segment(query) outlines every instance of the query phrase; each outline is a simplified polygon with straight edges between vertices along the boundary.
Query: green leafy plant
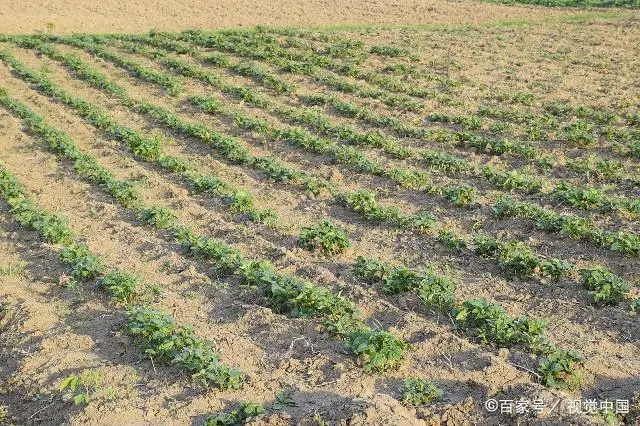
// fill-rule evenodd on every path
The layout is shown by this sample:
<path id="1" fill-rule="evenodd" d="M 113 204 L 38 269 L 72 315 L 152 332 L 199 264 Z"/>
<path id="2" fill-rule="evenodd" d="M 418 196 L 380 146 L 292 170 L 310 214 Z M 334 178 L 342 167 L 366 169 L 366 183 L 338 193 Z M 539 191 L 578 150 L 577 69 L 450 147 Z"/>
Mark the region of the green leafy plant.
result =
<path id="1" fill-rule="evenodd" d="M 131 334 L 138 339 L 138 343 L 146 355 L 160 361 L 180 365 L 193 373 L 193 377 L 206 387 L 213 386 L 223 389 L 237 389 L 241 387 L 242 379 L 240 372 L 221 363 L 218 357 L 210 348 L 210 344 L 197 337 L 190 326 L 183 326 L 176 324 L 172 317 L 163 312 L 148 308 L 135 307 L 128 312 L 128 329 Z"/>
<path id="2" fill-rule="evenodd" d="M 602 267 L 596 267 L 588 269 L 582 269 L 579 271 L 581 275 L 583 284 L 591 293 L 595 302 L 611 305 L 616 305 L 625 298 L 630 289 L 630 285 L 612 272 Z"/>
<path id="3" fill-rule="evenodd" d="M 517 318 L 510 317 L 500 305 L 490 303 L 485 299 L 477 299 L 463 302 L 460 306 L 454 309 L 453 313 L 457 324 L 465 329 L 469 329 L 484 342 L 493 342 L 503 345 L 511 345 L 520 344 L 533 345 L 539 343 L 539 338 L 545 333 L 546 323 L 540 320 L 529 318 L 525 316 Z"/>
<path id="4" fill-rule="evenodd" d="M 427 307 L 433 307 L 443 312 L 449 311 L 455 305 L 455 296 L 456 284 L 452 279 L 444 275 L 436 273 L 434 269 L 427 269 L 423 278 L 418 287 L 418 295 L 422 303 Z"/>
<path id="5" fill-rule="evenodd" d="M 426 405 L 432 402 L 441 400 L 444 394 L 444 392 L 428 380 L 420 379 L 405 379 L 402 392 L 402 399 L 405 404 L 413 406 L 419 406 Z"/>
<path id="6" fill-rule="evenodd" d="M 539 266 L 541 275 L 544 276 L 550 277 L 557 281 L 562 278 L 568 276 L 575 271 L 575 266 L 569 262 L 563 259 L 551 258 L 553 259 L 546 259 L 540 262 Z"/>
<path id="7" fill-rule="evenodd" d="M 131 305 L 141 284 L 141 279 L 139 276 L 123 271 L 115 270 L 117 271 L 110 271 L 100 278 L 100 284 L 114 300 Z"/>
<path id="8" fill-rule="evenodd" d="M 390 274 L 392 267 L 388 264 L 371 257 L 357 256 L 354 268 L 354 272 L 367 281 L 373 283 L 382 281 Z"/>
<path id="9" fill-rule="evenodd" d="M 408 55 L 406 51 L 400 48 L 394 46 L 384 45 L 374 45 L 368 50 L 372 53 L 383 56 L 392 57 L 396 57 Z"/>
<path id="10" fill-rule="evenodd" d="M 204 422 L 204 426 L 234 426 L 243 424 L 248 418 L 254 417 L 264 412 L 264 408 L 261 404 L 253 403 L 243 403 L 238 407 L 228 413 L 219 413 L 206 418 Z"/>
<path id="11" fill-rule="evenodd" d="M 540 360 L 538 366 L 537 370 L 541 377 L 541 382 L 545 385 L 554 388 L 565 388 L 574 389 L 578 387 L 580 382 L 580 375 L 574 369 L 576 363 L 583 359 L 575 352 L 562 349 L 556 349 Z"/>
<path id="12" fill-rule="evenodd" d="M 409 228 L 418 230 L 423 232 L 427 230 L 432 228 L 436 223 L 436 219 L 434 215 L 430 212 L 426 211 L 422 211 L 417 213 L 410 216 L 405 217 L 402 222 L 403 225 Z"/>
<path id="13" fill-rule="evenodd" d="M 145 223 L 160 229 L 170 228 L 176 224 L 176 218 L 173 212 L 164 206 L 153 206 L 151 207 L 145 207 L 139 211 L 138 216 Z"/>
<path id="14" fill-rule="evenodd" d="M 501 244 L 497 258 L 499 265 L 506 271 L 516 276 L 523 278 L 531 277 L 536 269 L 540 264 L 540 260 L 536 254 L 523 243 L 519 241 L 512 241 L 512 242 Z"/>
<path id="15" fill-rule="evenodd" d="M 469 186 L 465 184 L 459 184 L 461 185 L 456 185 L 445 188 L 443 192 L 444 197 L 455 205 L 459 207 L 463 207 L 471 205 L 475 200 L 477 192 L 477 189 Z"/>
<path id="16" fill-rule="evenodd" d="M 438 239 L 444 246 L 453 251 L 459 252 L 466 249 L 467 245 L 466 241 L 453 230 L 444 228 L 439 231 L 438 235 Z"/>
<path id="17" fill-rule="evenodd" d="M 373 192 L 365 190 L 361 190 L 350 194 L 346 194 L 341 197 L 341 201 L 349 206 L 358 214 L 368 220 L 381 221 L 397 221 L 400 219 L 401 215 L 398 209 L 394 207 L 384 207 L 379 205 Z"/>
<path id="18" fill-rule="evenodd" d="M 71 275 L 78 280 L 87 280 L 94 279 L 103 273 L 104 267 L 98 257 L 90 252 L 86 245 L 82 244 L 73 244 L 65 247 L 60 253 L 60 259 L 66 263 L 71 264 Z"/>
<path id="19" fill-rule="evenodd" d="M 91 400 L 91 395 L 99 390 L 101 382 L 101 377 L 98 371 L 94 370 L 85 370 L 78 374 L 71 374 L 60 382 L 57 389 L 61 392 L 68 391 L 73 395 L 73 400 L 76 405 L 85 404 L 89 404 Z"/>
<path id="20" fill-rule="evenodd" d="M 366 372 L 382 371 L 396 367 L 404 357 L 404 351 L 408 345 L 387 332 L 374 330 L 361 330 L 349 336 L 347 347 L 355 353 Z"/>
<path id="21" fill-rule="evenodd" d="M 296 406 L 295 401 L 283 391 L 280 390 L 275 393 L 275 400 L 271 407 L 275 410 L 281 410 L 287 407 Z"/>
<path id="22" fill-rule="evenodd" d="M 310 251 L 320 251 L 329 256 L 343 253 L 351 244 L 346 233 L 338 227 L 331 221 L 327 219 L 309 227 L 303 227 L 300 236 L 299 242 L 302 247 Z"/>

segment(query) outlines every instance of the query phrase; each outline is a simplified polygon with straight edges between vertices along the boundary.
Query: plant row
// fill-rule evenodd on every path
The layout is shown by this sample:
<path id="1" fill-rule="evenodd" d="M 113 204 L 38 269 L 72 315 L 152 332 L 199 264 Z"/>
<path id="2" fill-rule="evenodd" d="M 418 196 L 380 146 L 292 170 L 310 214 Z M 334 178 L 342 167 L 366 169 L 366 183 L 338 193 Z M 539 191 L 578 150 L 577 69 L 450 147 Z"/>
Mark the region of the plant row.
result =
<path id="1" fill-rule="evenodd" d="M 187 254 L 210 262 L 218 273 L 226 272 L 240 276 L 244 284 L 261 289 L 269 305 L 276 311 L 294 317 L 323 319 L 328 331 L 345 340 L 348 348 L 362 359 L 364 371 L 376 371 L 394 367 L 402 360 L 407 344 L 385 331 L 371 329 L 359 319 L 355 305 L 343 297 L 324 287 L 314 285 L 296 276 L 280 274 L 271 263 L 264 259 L 252 260 L 245 259 L 239 251 L 220 239 L 199 235 L 178 221 L 175 214 L 164 206 L 148 206 L 132 190 L 124 200 L 119 192 L 110 188 L 130 187 L 129 182 L 116 180 L 108 170 L 98 165 L 94 158 L 80 151 L 64 132 L 47 124 L 43 119 L 16 101 L 8 98 L 0 98 L 4 106 L 12 113 L 21 118 L 28 129 L 44 140 L 49 149 L 74 162 L 74 168 L 78 174 L 92 181 L 106 186 L 107 193 L 123 205 L 133 210 L 142 222 L 157 229 L 166 230 L 185 250 Z M 180 361 L 190 365 L 201 353 L 197 347 L 194 351 L 181 352 Z M 131 317 L 134 324 L 147 321 L 151 326 L 156 322 L 144 312 Z M 76 159 L 82 159 L 82 167 L 78 167 Z M 152 337 L 159 334 L 153 331 L 148 335 Z"/>
<path id="2" fill-rule="evenodd" d="M 533 147 L 520 142 L 506 140 L 502 141 L 495 141 L 479 135 L 475 135 L 479 140 L 467 141 L 472 142 L 470 146 L 483 150 L 488 148 L 491 153 L 501 154 L 503 152 L 508 152 L 529 159 L 534 159 L 540 157 L 531 152 Z M 595 136 L 579 122 L 569 123 L 563 131 L 568 141 L 573 142 L 579 145 L 590 144 L 595 142 Z M 184 36 L 183 39 L 193 42 L 196 40 L 196 44 L 206 46 L 210 43 L 216 44 L 220 39 L 224 39 L 224 36 L 217 34 L 209 36 L 198 33 L 193 36 L 191 31 L 189 36 Z M 394 124 L 390 128 L 404 136 L 408 133 L 416 134 L 415 130 L 422 130 L 420 129 L 411 129 L 411 126 L 394 117 L 383 117 L 389 119 Z M 236 44 L 227 42 L 227 51 L 235 53 Z M 368 117 L 367 124 L 381 123 L 380 117 L 375 116 L 376 120 L 371 120 L 372 117 Z M 547 163 L 551 157 L 545 157 L 538 163 L 544 167 L 548 167 Z M 345 83 L 341 91 L 352 92 L 349 88 L 349 84 Z M 619 174 L 616 176 L 603 176 L 609 178 L 620 178 L 624 179 L 625 174 Z M 465 142 L 466 137 L 461 141 L 459 137 L 462 132 L 454 132 L 458 137 L 456 142 Z M 253 50 L 247 49 L 246 55 L 256 54 Z M 635 176 L 632 182 L 640 182 L 640 177 Z M 305 68 L 303 67 L 296 72 L 304 73 Z M 368 114 L 362 115 L 358 119 L 365 119 Z M 423 135 L 430 135 L 423 130 L 419 132 Z M 171 37 L 167 34 L 162 34 L 162 38 Z M 445 135 L 437 135 L 436 139 L 442 138 Z M 205 41 L 201 41 L 199 37 L 204 37 Z M 179 37 L 174 37 L 174 39 L 182 39 Z M 389 122 L 383 127 L 388 127 Z M 449 135 L 452 132 L 444 132 Z M 212 36 L 215 41 L 211 41 Z M 265 60 L 265 58 L 258 58 L 255 58 Z M 397 107 L 400 105 L 391 105 Z"/>
<path id="3" fill-rule="evenodd" d="M 208 342 L 198 337 L 190 326 L 178 324 L 171 316 L 163 311 L 141 305 L 137 299 L 141 288 L 141 278 L 124 270 L 108 268 L 99 257 L 90 251 L 85 244 L 76 242 L 72 232 L 67 226 L 64 218 L 54 215 L 39 207 L 27 198 L 18 180 L 0 165 L 0 193 L 8 204 L 12 215 L 21 225 L 36 230 L 47 242 L 61 247 L 59 257 L 69 268 L 72 279 L 77 282 L 97 282 L 100 288 L 105 291 L 113 302 L 126 305 L 127 330 L 146 356 L 161 362 L 177 365 L 192 373 L 193 377 L 206 387 L 213 386 L 223 389 L 241 387 L 242 377 L 240 372 L 223 364 Z M 0 91 L 0 103 L 17 116 L 22 116 L 31 130 L 42 135 L 51 148 L 73 161 L 75 169 L 86 170 L 91 167 L 92 161 L 69 144 L 62 134 L 47 126 L 41 119 L 7 97 L 6 92 Z M 113 188 L 121 188 L 121 184 L 105 171 L 93 166 L 94 172 L 90 179 Z"/>
<path id="4" fill-rule="evenodd" d="M 398 80 L 382 76 L 358 66 L 357 61 L 351 61 L 346 64 L 335 61 L 322 52 L 306 51 L 297 51 L 281 46 L 276 37 L 265 33 L 254 33 L 250 35 L 237 33 L 208 33 L 196 30 L 191 30 L 180 33 L 155 33 L 151 36 L 181 40 L 204 47 L 212 48 L 241 56 L 273 63 L 283 72 L 303 72 L 308 75 L 324 75 L 319 72 L 318 68 L 327 70 L 342 76 L 363 80 L 372 85 L 381 88 L 367 90 L 376 96 L 384 96 L 385 92 L 405 94 L 415 98 L 428 98 L 433 96 L 433 91 L 414 85 L 405 84 Z M 352 85 L 345 79 L 333 75 L 338 86 L 344 84 L 348 86 Z M 421 103 L 410 98 L 395 96 L 399 99 L 406 99 L 411 104 L 419 105 Z M 387 94 L 390 99 L 395 97 Z M 381 46 L 379 51 L 384 51 Z"/>
<path id="5" fill-rule="evenodd" d="M 189 183 L 194 192 L 220 196 L 233 213 L 247 213 L 252 221 L 272 223 L 276 218 L 276 213 L 271 209 L 262 210 L 255 207 L 252 195 L 248 191 L 234 188 L 228 183 L 216 176 L 201 173 L 196 166 L 183 157 L 165 154 L 162 150 L 162 141 L 158 138 L 149 138 L 128 127 L 121 125 L 105 111 L 77 97 L 71 95 L 50 81 L 44 74 L 36 72 L 27 68 L 7 52 L 0 50 L 0 59 L 10 66 L 16 75 L 35 86 L 39 91 L 72 108 L 91 125 L 124 144 L 130 149 L 135 158 L 153 163 L 166 170 L 176 173 Z M 95 74 L 74 56 L 65 56 L 50 46 L 36 42 L 28 44 L 39 51 L 66 63 L 78 73 L 95 80 L 101 80 L 101 75 Z M 121 92 L 121 88 L 109 81 L 105 81 L 115 92 Z"/>
<path id="6" fill-rule="evenodd" d="M 350 118 L 357 118 L 379 127 L 391 127 L 405 136 L 425 138 L 440 142 L 453 143 L 463 148 L 470 147 L 494 155 L 509 153 L 534 161 L 540 166 L 546 169 L 553 166 L 555 162 L 551 156 L 542 156 L 532 146 L 508 140 L 492 140 L 484 137 L 463 132 L 453 132 L 442 129 L 435 131 L 429 131 L 406 124 L 397 118 L 376 115 L 360 107 L 327 95 L 298 96 L 300 100 L 311 105 L 330 105 L 337 113 Z M 262 108 L 270 106 L 269 100 L 250 88 L 230 85 L 214 74 L 174 57 L 168 56 L 165 48 L 180 53 L 187 53 L 197 58 L 201 57 L 194 48 L 174 40 L 135 36 L 135 40 L 142 41 L 161 46 L 163 49 L 146 49 L 134 44 L 128 44 L 126 48 L 137 53 L 160 59 L 163 65 L 184 75 L 198 79 L 217 88 L 226 93 Z M 328 124 L 331 120 L 314 111 L 305 111 L 297 114 L 294 108 L 276 107 L 271 110 L 285 116 L 290 120 L 301 122 L 323 130 L 328 134 L 360 144 L 373 143 L 395 157 L 401 158 L 411 154 L 406 148 L 402 147 L 394 140 L 377 132 L 362 133 L 356 131 L 349 126 Z M 575 171 L 595 172 L 598 176 L 613 180 L 621 180 L 626 176 L 624 166 L 620 163 L 610 159 L 593 161 L 579 158 L 567 161 L 566 166 Z M 277 81 L 279 85 L 287 84 L 283 80 L 252 65 L 244 65 L 252 71 L 248 74 L 269 75 L 268 81 Z M 229 69 L 231 61 L 222 55 L 214 55 L 216 60 L 208 62 Z M 627 180 L 640 182 L 640 177 L 632 177 Z"/>
<path id="7" fill-rule="evenodd" d="M 328 136 L 340 138 L 348 143 L 376 148 L 381 147 L 393 157 L 404 158 L 410 155 L 420 156 L 433 169 L 459 172 L 470 168 L 469 164 L 463 159 L 435 150 L 421 150 L 414 152 L 409 149 L 400 147 L 391 139 L 377 132 L 361 133 L 349 126 L 333 124 L 329 118 L 313 110 L 301 110 L 285 106 L 274 106 L 267 98 L 256 93 L 247 96 L 247 88 L 230 85 L 219 78 L 198 67 L 175 58 L 170 58 L 159 49 L 150 50 L 130 47 L 138 52 L 161 58 L 163 64 L 172 69 L 178 68 L 183 75 L 195 77 L 229 94 L 239 96 L 257 106 L 265 108 L 281 117 L 298 124 L 305 124 Z M 330 151 L 335 161 L 358 166 L 360 170 L 382 176 L 390 177 L 402 184 L 414 188 L 426 188 L 429 182 L 427 175 L 395 167 L 390 169 L 372 161 L 356 150 L 340 147 L 334 142 L 316 138 L 299 129 L 289 128 L 284 140 L 320 153 Z M 553 197 L 568 202 L 575 207 L 586 209 L 597 207 L 604 211 L 615 210 L 622 210 L 636 215 L 640 210 L 640 200 L 627 200 L 623 197 L 608 196 L 595 188 L 581 189 L 565 182 L 552 190 Z M 502 172 L 488 165 L 479 172 L 474 172 L 491 183 L 504 189 L 519 189 L 529 192 L 541 192 L 543 180 L 516 171 Z M 268 122 L 220 106 L 214 97 L 201 98 L 191 98 L 192 102 L 206 111 L 222 113 L 232 118 L 234 124 L 245 129 L 269 134 L 281 139 L 281 131 L 270 128 Z"/>
<path id="8" fill-rule="evenodd" d="M 433 227 L 435 223 L 435 217 L 430 212 L 422 212 L 409 216 L 403 215 L 398 208 L 380 205 L 371 191 L 340 192 L 335 186 L 331 186 L 333 199 L 343 205 L 364 219 L 377 222 L 384 222 L 396 226 L 423 231 Z M 178 132 L 194 138 L 208 144 L 216 144 L 220 139 L 223 148 L 219 149 L 227 159 L 233 162 L 237 162 L 237 156 L 228 156 L 228 152 L 239 152 L 239 144 L 237 139 L 220 136 L 207 127 L 198 123 L 193 123 L 183 120 L 177 115 L 165 109 L 146 103 L 135 101 L 127 96 L 122 103 L 134 111 L 149 115 L 157 121 Z M 469 202 L 469 187 L 450 188 L 444 195 L 455 203 L 462 204 Z M 257 163 L 254 161 L 240 161 L 240 163 L 251 166 Z"/>
<path id="9" fill-rule="evenodd" d="M 296 62 L 287 60 L 279 60 L 279 66 L 282 71 L 301 73 L 311 77 L 317 83 L 341 92 L 355 95 L 365 98 L 379 99 L 386 105 L 411 111 L 420 111 L 423 107 L 422 103 L 405 96 L 389 94 L 382 90 L 364 87 L 358 83 L 354 83 L 329 72 L 321 72 L 313 64 L 300 64 Z M 293 87 L 278 77 L 258 67 L 255 63 L 248 61 L 237 63 L 233 62 L 225 55 L 215 54 L 199 55 L 201 60 L 206 63 L 227 68 L 230 71 L 240 75 L 251 77 L 262 83 L 266 82 L 268 87 L 281 92 L 293 92 Z M 126 39 L 166 48 L 183 53 L 195 54 L 197 50 L 185 43 L 179 43 L 179 39 L 164 38 L 165 33 L 149 36 L 126 36 Z M 226 52 L 239 53 L 234 50 L 243 48 L 239 44 L 217 44 L 216 49 Z M 256 51 L 252 51 L 253 55 L 247 55 L 248 47 L 242 50 L 246 55 L 239 55 L 255 59 L 261 59 L 256 56 Z"/>
<path id="10" fill-rule="evenodd" d="M 600 246 L 610 250 L 617 251 L 629 256 L 640 256 L 640 235 L 630 231 L 614 231 L 604 230 L 594 224 L 589 220 L 573 214 L 559 213 L 536 204 L 524 201 L 516 201 L 508 196 L 502 196 L 496 202 L 493 207 L 494 214 L 498 217 L 517 217 L 531 220 L 537 227 L 548 232 L 554 232 L 566 235 L 572 238 L 581 239 L 593 242 Z"/>
<path id="11" fill-rule="evenodd" d="M 594 175 L 602 179 L 614 181 L 627 181 L 634 184 L 640 184 L 640 175 L 626 170 L 624 164 L 616 160 L 601 157 L 595 154 L 561 161 L 528 143 L 521 141 L 509 139 L 498 139 L 467 131 L 455 131 L 441 128 L 435 129 L 427 129 L 410 124 L 399 118 L 388 115 L 373 112 L 367 108 L 344 101 L 334 96 L 326 94 L 315 94 L 299 98 L 302 102 L 308 105 L 329 107 L 334 113 L 349 118 L 353 118 L 375 127 L 391 130 L 399 137 L 417 138 L 456 146 L 462 149 L 473 149 L 480 153 L 496 156 L 507 154 L 530 161 L 544 170 L 564 165 L 568 169 L 584 173 L 589 177 Z"/>
<path id="12" fill-rule="evenodd" d="M 230 110 L 220 105 L 216 98 L 210 97 L 191 97 L 190 100 L 202 111 L 220 113 L 229 117 L 235 125 L 246 130 L 259 132 L 267 136 L 316 153 L 329 154 L 335 163 L 350 165 L 365 173 L 388 178 L 405 187 L 420 190 L 430 194 L 441 193 L 448 201 L 458 206 L 469 206 L 475 199 L 476 189 L 470 186 L 458 185 L 437 185 L 431 182 L 429 175 L 398 167 L 386 167 L 375 161 L 370 159 L 360 150 L 339 145 L 329 140 L 317 138 L 300 129 L 288 127 L 280 128 L 270 125 L 267 121 L 248 116 L 237 110 Z M 588 220 L 575 215 L 558 213 L 533 203 L 525 203 L 538 214 L 533 215 L 520 215 L 520 217 L 529 219 L 545 230 L 560 233 L 594 242 L 600 246 L 632 256 L 640 255 L 639 237 L 637 233 L 620 231 L 616 232 L 601 229 Z M 488 180 L 506 189 L 513 189 L 517 183 L 519 188 L 540 190 L 541 182 L 534 180 L 526 180 L 516 173 L 500 173 L 486 166 L 482 171 Z M 586 191 L 564 184 L 553 191 L 554 197 L 573 201 L 578 205 L 578 200 Z M 623 205 L 633 207 L 633 213 L 637 214 L 640 208 L 640 203 L 630 204 L 627 199 L 622 199 Z M 493 206 L 494 212 L 502 211 L 504 206 L 503 198 Z M 603 196 L 603 200 L 610 201 L 610 197 Z M 547 218 L 542 225 L 541 217 Z M 505 212 L 498 217 L 508 216 Z"/>
<path id="13" fill-rule="evenodd" d="M 483 234 L 478 234 L 473 237 L 472 248 L 475 253 L 482 257 L 496 260 L 499 266 L 509 273 L 522 278 L 528 278 L 536 274 L 542 277 L 547 277 L 557 280 L 578 274 L 581 283 L 591 294 L 594 302 L 609 305 L 616 305 L 627 297 L 631 288 L 630 284 L 614 273 L 600 266 L 580 269 L 566 260 L 557 258 L 543 259 L 520 241 L 502 242 Z"/>
<path id="14" fill-rule="evenodd" d="M 381 285 L 382 294 L 395 295 L 407 293 L 415 293 L 426 308 L 435 309 L 450 314 L 456 326 L 467 331 L 478 338 L 484 343 L 492 343 L 504 347 L 522 345 L 532 352 L 545 355 L 539 360 L 538 370 L 541 380 L 548 387 L 564 387 L 569 383 L 576 363 L 582 358 L 575 352 L 559 348 L 545 336 L 546 326 L 544 321 L 524 316 L 515 318 L 508 315 L 502 306 L 490 303 L 485 299 L 477 299 L 458 302 L 455 297 L 456 284 L 450 277 L 438 273 L 433 267 L 420 270 L 410 269 L 403 266 L 394 266 L 373 258 L 360 256 L 356 260 L 354 267 L 355 274 L 370 283 Z"/>

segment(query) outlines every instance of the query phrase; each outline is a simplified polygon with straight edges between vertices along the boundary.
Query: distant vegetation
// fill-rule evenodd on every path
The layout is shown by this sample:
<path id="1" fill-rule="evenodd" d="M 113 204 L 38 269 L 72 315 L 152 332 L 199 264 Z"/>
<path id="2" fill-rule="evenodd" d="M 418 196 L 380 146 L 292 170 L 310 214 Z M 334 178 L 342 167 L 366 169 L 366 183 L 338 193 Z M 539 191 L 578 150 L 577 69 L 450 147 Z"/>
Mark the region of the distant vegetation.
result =
<path id="1" fill-rule="evenodd" d="M 505 4 L 515 4 L 519 3 L 524 4 L 530 4 L 553 7 L 594 7 L 617 8 L 640 9 L 640 0 L 489 0 L 493 2 Z"/>

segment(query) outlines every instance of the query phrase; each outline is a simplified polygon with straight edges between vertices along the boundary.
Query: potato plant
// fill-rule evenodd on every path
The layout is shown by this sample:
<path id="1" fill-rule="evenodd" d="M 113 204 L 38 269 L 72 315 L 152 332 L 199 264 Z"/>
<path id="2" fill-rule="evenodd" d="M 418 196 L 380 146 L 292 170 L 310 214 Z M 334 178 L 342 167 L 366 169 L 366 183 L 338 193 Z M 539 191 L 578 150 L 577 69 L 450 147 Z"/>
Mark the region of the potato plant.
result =
<path id="1" fill-rule="evenodd" d="M 60 240 L 33 225 L 38 219 L 38 215 L 55 216 L 45 212 L 27 199 L 18 181 L 4 167 L 0 166 L 0 194 L 10 205 L 19 199 L 20 209 L 11 211 L 20 224 L 36 229 L 48 242 L 63 245 L 59 257 L 63 263 L 70 265 L 73 277 L 80 281 L 97 280 L 115 303 L 125 303 L 129 306 L 126 311 L 128 319 L 127 330 L 142 349 L 144 354 L 162 362 L 177 364 L 189 371 L 206 387 L 214 386 L 223 389 L 240 387 L 242 379 L 240 372 L 221 363 L 217 355 L 210 349 L 210 345 L 198 337 L 189 326 L 177 324 L 171 316 L 155 309 L 134 303 L 135 291 L 139 284 L 139 280 L 135 275 L 125 271 L 106 268 L 98 256 L 90 251 L 86 245 L 75 242 L 70 231 L 63 232 L 68 237 L 64 240 Z M 86 391 L 76 394 L 76 403 L 89 403 L 88 382 L 84 383 L 81 376 L 69 376 L 62 384 L 64 389 L 69 388 L 75 393 L 82 383 Z M 17 218 L 26 208 L 36 213 L 28 223 Z M 67 228 L 59 217 L 57 222 L 61 228 Z"/>
<path id="2" fill-rule="evenodd" d="M 136 307 L 127 312 L 129 332 L 137 338 L 142 351 L 151 358 L 164 362 L 179 365 L 192 372 L 194 378 L 200 382 L 206 387 L 214 386 L 220 389 L 237 389 L 241 387 L 242 377 L 240 372 L 221 363 L 218 356 L 211 349 L 209 344 L 195 335 L 191 327 L 177 325 L 172 317 L 161 311 L 146 308 Z"/>
<path id="3" fill-rule="evenodd" d="M 78 113 L 95 127 L 106 132 L 111 136 L 125 143 L 136 157 L 146 161 L 155 162 L 164 168 L 179 174 L 191 184 L 196 192 L 212 194 L 224 198 L 232 211 L 241 213 L 248 212 L 251 219 L 257 222 L 268 223 L 273 221 L 275 213 L 271 210 L 262 210 L 253 206 L 251 196 L 248 192 L 233 188 L 229 184 L 214 176 L 202 174 L 197 168 L 182 157 L 167 155 L 162 152 L 162 142 L 156 138 L 147 138 L 130 128 L 120 125 L 105 112 L 82 100 L 69 94 L 49 81 L 45 76 L 29 70 L 22 64 L 6 53 L 2 59 L 11 64 L 12 68 L 22 77 L 34 84 L 42 91 L 58 100 L 75 108 Z M 125 93 L 119 86 L 87 67 L 73 56 L 65 56 L 54 48 L 34 40 L 29 40 L 27 45 L 66 63 L 76 71 L 100 86 L 109 88 L 112 93 L 127 97 Z M 120 198 L 135 204 L 136 198 L 130 185 L 126 184 L 117 186 L 106 177 L 98 174 L 95 178 L 102 178 Z M 75 165 L 76 169 L 86 175 L 96 168 L 95 160 L 79 155 Z"/>
<path id="4" fill-rule="evenodd" d="M 242 424 L 248 419 L 256 416 L 264 412 L 264 408 L 261 404 L 253 403 L 243 403 L 239 406 L 228 413 L 220 413 L 207 417 L 204 422 L 204 426 L 232 426 Z"/>
<path id="5" fill-rule="evenodd" d="M 423 406 L 442 399 L 444 394 L 444 392 L 428 380 L 418 379 L 405 379 L 402 391 L 402 401 L 406 404 L 412 406 Z"/>
<path id="6" fill-rule="evenodd" d="M 430 180 L 423 176 L 397 168 L 388 170 L 373 163 L 356 150 L 333 149 L 333 158 L 338 162 L 354 165 L 365 172 L 388 177 L 397 181 L 407 187 L 431 191 L 432 185 Z M 514 171 L 507 177 L 502 177 L 497 181 L 491 181 L 498 178 L 495 172 L 487 175 L 485 168 L 485 178 L 497 185 L 506 185 L 510 188 L 516 188 L 527 191 L 539 191 L 541 185 L 540 181 L 523 176 Z M 242 126 L 251 126 L 250 129 L 256 129 L 252 124 L 254 120 L 246 116 L 238 116 L 237 112 L 227 110 L 214 105 L 213 109 L 219 112 L 224 111 L 232 115 L 235 123 L 246 123 Z M 387 139 L 386 148 L 391 156 L 395 153 L 402 152 L 401 156 L 405 156 L 409 153 L 397 147 Z M 355 108 L 343 103 L 336 103 L 337 108 L 342 109 L 343 104 L 346 109 Z M 330 121 L 325 118 L 322 121 L 322 127 L 331 126 Z M 252 212 L 249 217 L 260 219 L 262 215 Z M 222 85 L 218 79 L 214 79 L 218 88 Z M 258 129 L 267 130 L 262 124 Z M 326 144 L 323 144 L 323 152 L 326 148 Z M 638 207 L 632 204 L 631 209 Z M 350 129 L 347 134 L 353 134 Z M 199 100 L 200 105 L 204 102 Z M 307 141 L 311 138 L 307 137 Z"/>
<path id="7" fill-rule="evenodd" d="M 616 305 L 624 299 L 631 289 L 630 285 L 612 272 L 602 267 L 593 267 L 595 268 L 584 269 L 580 270 L 583 285 L 590 291 L 595 302 L 611 305 Z"/>
<path id="8" fill-rule="evenodd" d="M 332 256 L 343 253 L 351 244 L 345 231 L 336 226 L 333 222 L 327 219 L 309 227 L 303 227 L 300 235 L 299 244 L 304 248 L 310 251 L 320 251 L 328 256 Z"/>

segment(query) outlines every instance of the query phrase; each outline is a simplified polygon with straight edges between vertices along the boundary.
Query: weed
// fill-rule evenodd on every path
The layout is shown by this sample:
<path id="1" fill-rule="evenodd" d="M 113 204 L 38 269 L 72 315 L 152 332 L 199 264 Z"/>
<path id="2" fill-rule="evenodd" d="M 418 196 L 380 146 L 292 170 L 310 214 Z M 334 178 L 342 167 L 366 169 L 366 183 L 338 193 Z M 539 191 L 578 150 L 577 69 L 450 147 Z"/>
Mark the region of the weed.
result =
<path id="1" fill-rule="evenodd" d="M 0 264 L 0 276 L 21 276 L 25 275 L 26 271 L 26 263 L 21 261 L 20 263 L 14 264 L 10 263 L 6 264 Z"/>

